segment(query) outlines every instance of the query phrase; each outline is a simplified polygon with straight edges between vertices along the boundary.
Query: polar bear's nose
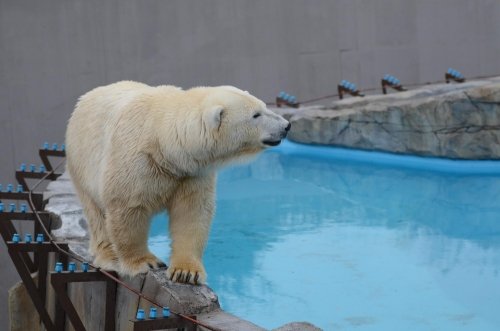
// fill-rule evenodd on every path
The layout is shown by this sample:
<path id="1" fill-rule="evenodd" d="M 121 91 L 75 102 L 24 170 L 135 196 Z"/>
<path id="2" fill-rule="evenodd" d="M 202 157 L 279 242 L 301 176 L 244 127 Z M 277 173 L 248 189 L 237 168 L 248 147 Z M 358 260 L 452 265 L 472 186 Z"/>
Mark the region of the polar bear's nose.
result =
<path id="1" fill-rule="evenodd" d="M 289 131 L 291 127 L 291 123 L 289 122 L 287 128 L 286 126 L 285 130 L 287 133 Z"/>

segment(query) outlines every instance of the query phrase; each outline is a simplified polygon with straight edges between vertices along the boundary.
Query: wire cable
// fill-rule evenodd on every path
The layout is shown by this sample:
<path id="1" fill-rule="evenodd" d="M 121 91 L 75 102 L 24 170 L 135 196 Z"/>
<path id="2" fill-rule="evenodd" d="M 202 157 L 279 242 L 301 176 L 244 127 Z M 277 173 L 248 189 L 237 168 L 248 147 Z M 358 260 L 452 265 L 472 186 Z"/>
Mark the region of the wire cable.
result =
<path id="1" fill-rule="evenodd" d="M 300 102 L 300 104 L 306 104 L 331 98 L 337 97 L 340 95 L 337 93 L 333 94 L 331 94 L 323 96 L 305 100 Z M 434 82 L 417 83 L 405 84 L 404 87 L 420 87 L 433 84 L 442 83 L 442 81 L 432 81 Z M 490 75 L 478 76 L 470 78 L 467 80 L 487 79 L 496 77 L 500 76 L 500 74 L 496 74 L 494 75 Z M 380 87 L 372 87 L 365 89 L 359 91 L 364 92 L 368 92 L 375 91 L 380 89 Z M 266 105 L 276 105 L 276 102 L 266 102 Z"/>

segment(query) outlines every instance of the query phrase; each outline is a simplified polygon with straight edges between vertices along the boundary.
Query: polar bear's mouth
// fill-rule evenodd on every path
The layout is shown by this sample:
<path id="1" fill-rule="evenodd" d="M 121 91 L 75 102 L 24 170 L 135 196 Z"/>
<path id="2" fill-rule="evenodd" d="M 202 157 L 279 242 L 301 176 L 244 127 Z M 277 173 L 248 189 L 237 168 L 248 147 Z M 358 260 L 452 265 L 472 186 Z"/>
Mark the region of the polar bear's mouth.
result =
<path id="1" fill-rule="evenodd" d="M 263 144 L 270 146 L 276 146 L 280 144 L 281 142 L 281 140 L 271 141 L 273 140 L 265 140 L 264 139 Z"/>

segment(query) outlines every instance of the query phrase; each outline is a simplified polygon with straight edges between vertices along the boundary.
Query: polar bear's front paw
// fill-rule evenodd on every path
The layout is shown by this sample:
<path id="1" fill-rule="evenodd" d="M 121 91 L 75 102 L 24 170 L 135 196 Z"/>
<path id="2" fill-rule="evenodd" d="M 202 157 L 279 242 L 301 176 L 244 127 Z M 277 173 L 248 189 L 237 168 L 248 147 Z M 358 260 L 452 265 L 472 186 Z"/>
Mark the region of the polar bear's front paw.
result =
<path id="1" fill-rule="evenodd" d="M 93 265 L 104 270 L 119 271 L 119 266 L 118 259 L 115 257 L 114 259 L 112 258 L 103 257 L 102 255 L 98 255 L 94 258 Z"/>
<path id="2" fill-rule="evenodd" d="M 172 261 L 171 264 L 167 270 L 167 277 L 174 282 L 194 284 L 194 285 L 205 284 L 207 276 L 203 266 L 200 262 L 192 261 Z"/>
<path id="3" fill-rule="evenodd" d="M 152 269 L 156 269 L 166 267 L 166 264 L 160 260 L 154 255 L 150 253 L 144 256 L 136 257 L 129 257 L 125 259 L 121 258 L 120 261 L 120 268 L 121 274 L 132 276 L 135 276 L 141 273 L 145 273 Z"/>
<path id="4" fill-rule="evenodd" d="M 107 242 L 103 242 L 93 251 L 95 252 L 94 265 L 105 270 L 119 271 L 118 257 L 115 252 L 111 243 Z"/>

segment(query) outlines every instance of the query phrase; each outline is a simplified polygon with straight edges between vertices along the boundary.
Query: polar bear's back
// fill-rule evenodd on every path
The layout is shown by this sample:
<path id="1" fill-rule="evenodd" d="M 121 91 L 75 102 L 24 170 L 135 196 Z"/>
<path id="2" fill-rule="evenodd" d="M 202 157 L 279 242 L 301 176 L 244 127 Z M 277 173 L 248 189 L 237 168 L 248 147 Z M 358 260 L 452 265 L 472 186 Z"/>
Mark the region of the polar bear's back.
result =
<path id="1" fill-rule="evenodd" d="M 128 105 L 155 88 L 142 83 L 127 81 L 124 81 L 96 88 L 83 95 L 79 100 L 69 121 L 66 134 L 67 166 L 72 179 L 82 190 L 87 192 L 98 201 L 103 181 L 104 165 L 108 156 L 110 145 L 111 136 L 122 114 L 128 110 Z"/>

